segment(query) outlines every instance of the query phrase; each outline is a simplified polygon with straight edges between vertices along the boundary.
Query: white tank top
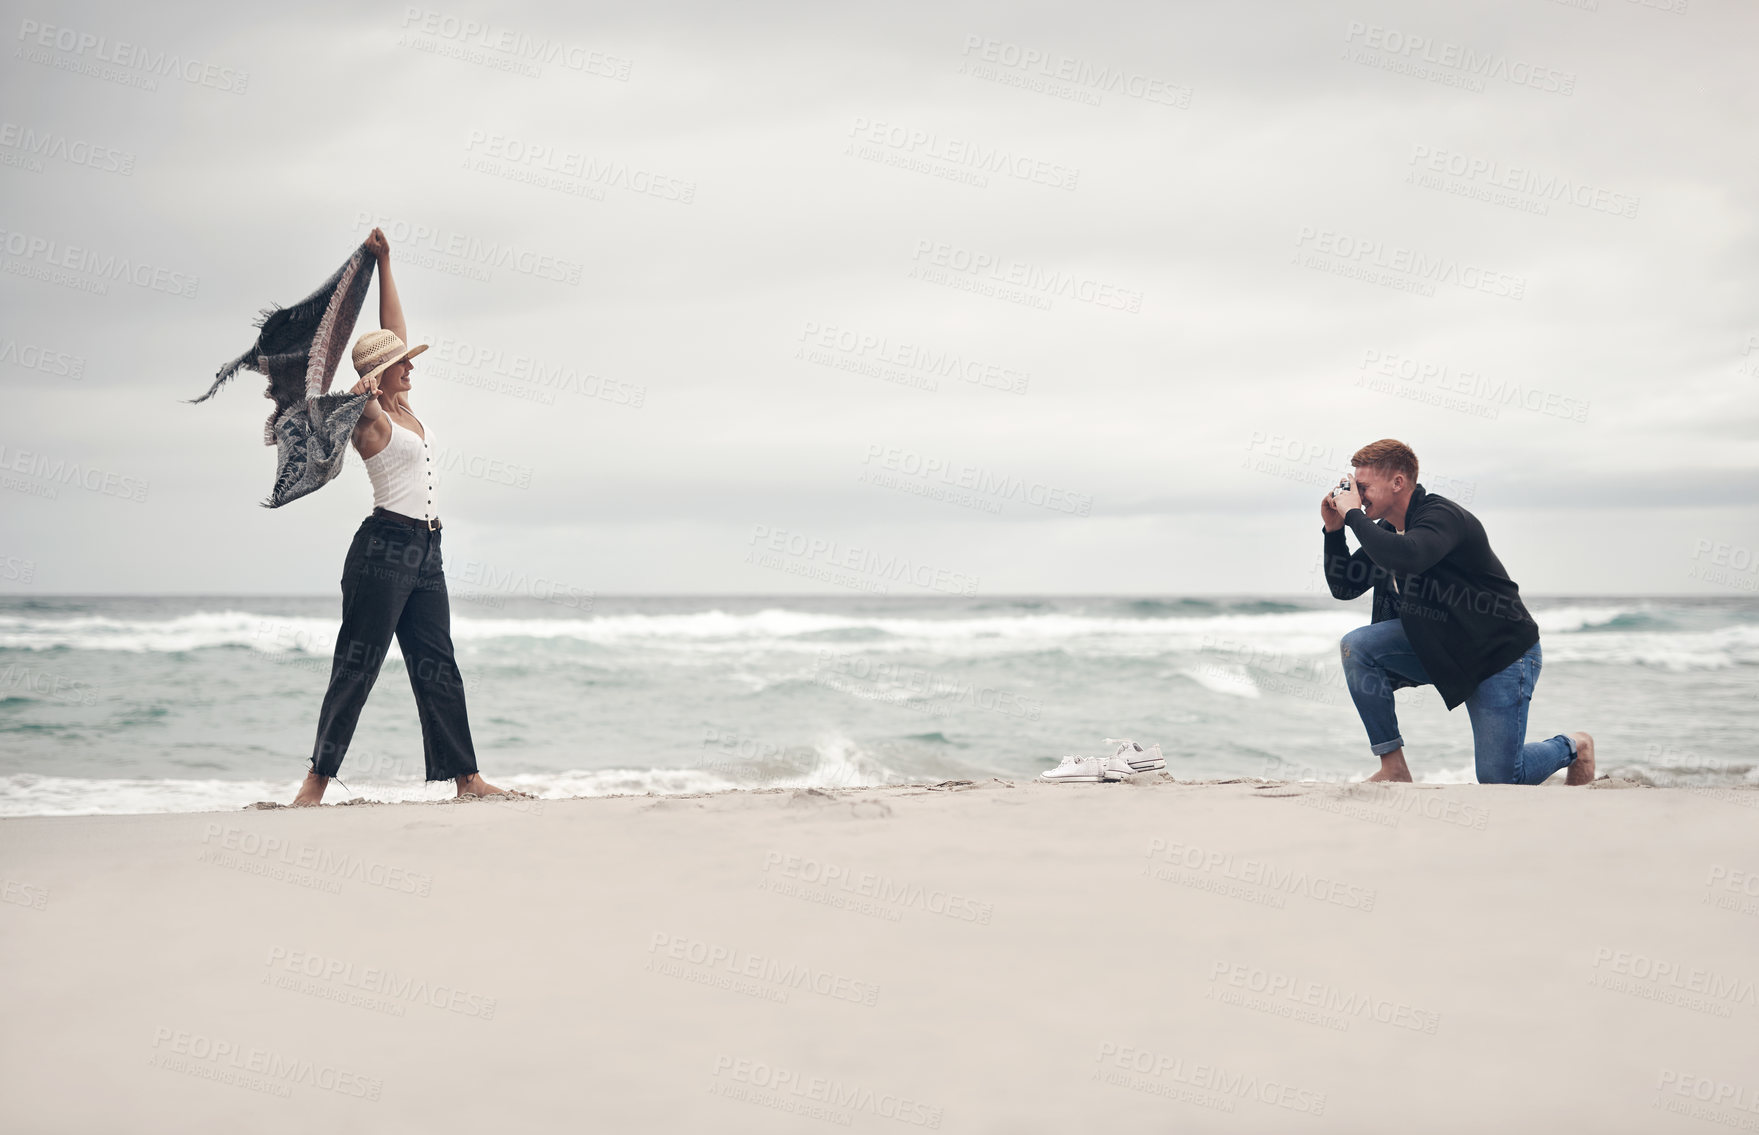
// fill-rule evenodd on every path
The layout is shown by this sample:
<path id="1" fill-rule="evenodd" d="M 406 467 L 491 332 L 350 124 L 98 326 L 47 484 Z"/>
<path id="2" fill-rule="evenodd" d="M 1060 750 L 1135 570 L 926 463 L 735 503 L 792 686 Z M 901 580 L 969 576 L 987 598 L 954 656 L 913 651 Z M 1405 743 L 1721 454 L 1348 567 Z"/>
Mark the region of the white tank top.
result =
<path id="1" fill-rule="evenodd" d="M 373 485 L 375 506 L 413 518 L 427 520 L 437 517 L 435 505 L 434 476 L 431 449 L 431 432 L 423 423 L 425 438 L 391 420 L 391 436 L 386 446 L 363 462 Z"/>

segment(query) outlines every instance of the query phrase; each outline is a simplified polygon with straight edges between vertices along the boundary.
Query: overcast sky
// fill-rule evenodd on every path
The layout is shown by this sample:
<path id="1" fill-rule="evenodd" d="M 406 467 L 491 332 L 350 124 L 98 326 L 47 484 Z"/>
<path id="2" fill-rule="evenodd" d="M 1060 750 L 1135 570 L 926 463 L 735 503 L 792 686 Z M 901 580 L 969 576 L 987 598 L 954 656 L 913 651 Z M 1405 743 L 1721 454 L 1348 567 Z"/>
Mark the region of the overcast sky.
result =
<path id="1" fill-rule="evenodd" d="M 372 494 L 357 459 L 317 495 L 266 511 L 275 453 L 260 443 L 263 379 L 248 371 L 208 404 L 184 405 L 253 340 L 257 309 L 302 298 L 379 223 L 386 228 L 418 358 L 412 404 L 449 456 L 440 494 L 449 571 L 526 572 L 602 593 L 851 593 L 816 569 L 875 580 L 874 558 L 902 557 L 930 586 L 990 593 L 1301 592 L 1313 579 L 1320 495 L 1362 443 L 1396 436 L 1418 452 L 1424 485 L 1468 504 L 1527 593 L 1753 593 L 1699 570 L 1759 546 L 1758 89 L 1751 69 L 1759 12 L 1748 0 L 1306 0 L 1116 4 L 450 4 L 393 4 L 6 4 L 0 219 L 0 591 L 334 593 L 348 541 Z M 356 333 L 378 326 L 375 288 Z M 934 593 L 894 577 L 890 594 Z"/>

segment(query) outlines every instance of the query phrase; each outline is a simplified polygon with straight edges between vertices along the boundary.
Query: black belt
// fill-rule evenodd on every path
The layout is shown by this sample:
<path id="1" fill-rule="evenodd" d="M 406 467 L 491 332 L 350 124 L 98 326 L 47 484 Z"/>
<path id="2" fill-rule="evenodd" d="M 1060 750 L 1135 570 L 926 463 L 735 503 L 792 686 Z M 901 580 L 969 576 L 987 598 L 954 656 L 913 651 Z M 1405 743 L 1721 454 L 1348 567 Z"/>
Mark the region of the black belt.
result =
<path id="1" fill-rule="evenodd" d="M 372 512 L 373 516 L 395 521 L 409 526 L 418 530 L 438 531 L 443 528 L 437 516 L 430 521 L 411 517 L 379 507 L 375 507 Z"/>

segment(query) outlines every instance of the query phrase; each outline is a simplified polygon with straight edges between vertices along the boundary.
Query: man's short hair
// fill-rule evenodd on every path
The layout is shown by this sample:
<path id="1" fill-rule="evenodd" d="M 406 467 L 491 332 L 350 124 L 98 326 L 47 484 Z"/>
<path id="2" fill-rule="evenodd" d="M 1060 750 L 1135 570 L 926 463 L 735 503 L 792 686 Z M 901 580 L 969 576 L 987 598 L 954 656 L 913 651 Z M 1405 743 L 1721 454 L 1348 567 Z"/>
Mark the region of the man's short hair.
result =
<path id="1" fill-rule="evenodd" d="M 1369 444 L 1356 451 L 1351 460 L 1352 466 L 1373 468 L 1388 476 L 1401 473 L 1414 485 L 1417 481 L 1419 466 L 1417 457 L 1412 449 L 1403 443 L 1393 439 L 1382 439 Z"/>

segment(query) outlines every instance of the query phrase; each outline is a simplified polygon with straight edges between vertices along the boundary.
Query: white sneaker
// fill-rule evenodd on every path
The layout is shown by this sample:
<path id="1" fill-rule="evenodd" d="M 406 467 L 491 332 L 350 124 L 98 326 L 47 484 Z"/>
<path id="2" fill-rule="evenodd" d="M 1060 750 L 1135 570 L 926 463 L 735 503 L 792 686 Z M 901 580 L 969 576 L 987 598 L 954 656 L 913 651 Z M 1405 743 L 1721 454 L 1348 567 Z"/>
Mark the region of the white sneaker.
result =
<path id="1" fill-rule="evenodd" d="M 1057 783 L 1095 783 L 1119 780 L 1130 774 L 1128 763 L 1107 757 L 1066 755 L 1056 768 L 1040 774 L 1040 779 Z"/>
<path id="2" fill-rule="evenodd" d="M 1137 773 L 1164 769 L 1166 764 L 1159 745 L 1154 744 L 1145 749 L 1134 741 L 1107 738 L 1106 743 L 1119 746 L 1111 759 L 1126 763 L 1132 774 Z"/>

